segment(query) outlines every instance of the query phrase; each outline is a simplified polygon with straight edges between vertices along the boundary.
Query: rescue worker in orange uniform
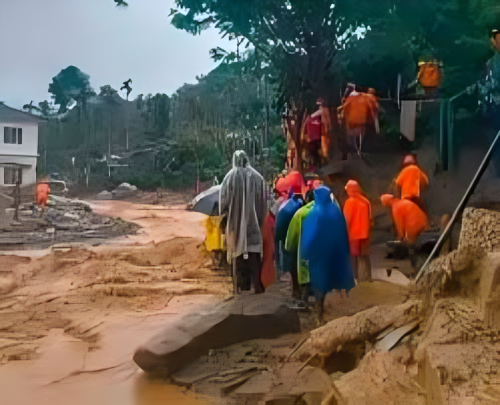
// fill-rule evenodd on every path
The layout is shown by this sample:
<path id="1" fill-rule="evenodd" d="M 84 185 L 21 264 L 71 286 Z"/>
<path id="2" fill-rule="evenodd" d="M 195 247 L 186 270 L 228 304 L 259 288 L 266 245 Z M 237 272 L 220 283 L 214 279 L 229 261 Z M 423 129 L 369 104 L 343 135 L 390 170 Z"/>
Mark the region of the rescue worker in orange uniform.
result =
<path id="1" fill-rule="evenodd" d="M 355 147 L 358 155 L 361 155 L 362 143 L 364 137 L 366 133 L 366 128 L 371 122 L 375 123 L 377 134 L 378 132 L 378 118 L 376 115 L 377 106 L 372 95 L 364 93 L 358 92 L 355 89 L 355 85 L 349 84 L 354 87 L 354 88 L 346 98 L 341 107 L 338 107 L 338 112 L 343 114 L 345 124 L 349 140 Z M 359 137 L 359 146 L 357 140 Z"/>
<path id="2" fill-rule="evenodd" d="M 349 240 L 350 252 L 353 263 L 353 271 L 355 280 L 359 282 L 367 281 L 371 281 L 371 269 L 369 256 L 370 234 L 372 215 L 370 201 L 364 196 L 361 188 L 357 182 L 353 180 L 349 180 L 345 187 L 348 197 L 344 205 L 343 211 L 347 226 Z"/>
<path id="3" fill-rule="evenodd" d="M 39 207 L 41 207 L 42 210 L 40 215 L 42 214 L 45 207 L 47 203 L 48 197 L 50 193 L 50 187 L 48 182 L 46 181 L 42 181 L 37 184 L 36 189 L 36 202 Z"/>
<path id="4" fill-rule="evenodd" d="M 411 201 L 406 199 L 399 199 L 390 194 L 385 194 L 381 196 L 381 201 L 383 205 L 391 209 L 392 218 L 396 229 L 397 235 L 399 240 L 410 245 L 414 244 L 417 240 L 420 234 L 428 228 L 428 218 L 424 211 L 419 208 L 418 205 Z"/>
<path id="5" fill-rule="evenodd" d="M 403 168 L 399 174 L 395 181 L 400 191 L 400 198 L 403 199 L 409 200 L 418 205 L 421 210 L 427 215 L 429 214 L 421 197 L 421 194 L 424 189 L 428 187 L 429 183 L 427 175 L 418 167 L 416 157 L 412 154 L 410 154 L 404 157 Z"/>

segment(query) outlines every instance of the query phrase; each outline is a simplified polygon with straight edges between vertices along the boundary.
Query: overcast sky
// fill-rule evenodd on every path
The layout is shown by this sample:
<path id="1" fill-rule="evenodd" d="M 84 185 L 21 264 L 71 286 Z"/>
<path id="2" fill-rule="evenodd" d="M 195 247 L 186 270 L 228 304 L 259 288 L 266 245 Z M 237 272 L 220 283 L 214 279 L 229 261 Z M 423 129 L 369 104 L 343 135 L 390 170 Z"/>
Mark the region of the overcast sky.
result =
<path id="1" fill-rule="evenodd" d="M 175 0 L 127 0 L 129 8 L 115 7 L 113 0 L 0 0 L 0 100 L 13 107 L 18 108 L 34 99 L 34 104 L 50 98 L 48 87 L 53 77 L 69 65 L 74 65 L 90 76 L 91 85 L 98 92 L 100 86 L 108 84 L 118 90 L 127 78 L 133 79 L 131 99 L 139 94 L 164 93 L 170 95 L 185 83 L 196 83 L 196 75 L 206 74 L 217 65 L 209 58 L 209 49 L 218 46 L 228 50 L 236 47 L 232 42 L 221 40 L 216 29 L 204 30 L 201 35 L 195 36 L 174 28 L 167 17 Z"/>

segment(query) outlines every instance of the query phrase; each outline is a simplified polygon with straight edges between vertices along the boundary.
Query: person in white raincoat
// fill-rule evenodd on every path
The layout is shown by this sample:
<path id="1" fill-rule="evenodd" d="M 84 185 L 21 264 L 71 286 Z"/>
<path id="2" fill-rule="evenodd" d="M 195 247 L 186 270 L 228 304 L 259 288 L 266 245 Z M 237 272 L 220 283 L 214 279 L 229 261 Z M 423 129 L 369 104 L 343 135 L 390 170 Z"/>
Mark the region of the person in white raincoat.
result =
<path id="1" fill-rule="evenodd" d="M 266 193 L 266 184 L 263 177 L 251 166 L 247 154 L 240 149 L 233 154 L 233 167 L 227 174 L 222 183 L 220 193 L 220 215 L 227 214 L 226 237 L 228 260 L 233 266 L 233 279 L 235 290 L 249 290 L 254 286 L 256 293 L 263 292 L 262 284 L 257 278 L 261 263 L 261 258 L 263 247 L 261 228 L 267 208 Z"/>

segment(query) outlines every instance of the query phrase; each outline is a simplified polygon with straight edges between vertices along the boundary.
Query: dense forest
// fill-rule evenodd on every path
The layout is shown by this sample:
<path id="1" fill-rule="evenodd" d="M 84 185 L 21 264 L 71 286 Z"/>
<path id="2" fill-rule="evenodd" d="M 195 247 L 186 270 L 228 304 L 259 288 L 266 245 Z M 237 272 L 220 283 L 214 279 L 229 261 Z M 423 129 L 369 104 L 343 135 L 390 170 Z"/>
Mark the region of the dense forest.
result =
<path id="1" fill-rule="evenodd" d="M 190 186 L 198 179 L 202 181 L 213 180 L 216 176 L 220 181 L 229 168 L 232 154 L 237 149 L 245 149 L 257 169 L 270 178 L 280 170 L 285 148 L 279 118 L 270 105 L 271 84 L 243 72 L 239 64 L 222 63 L 206 76 L 197 78 L 198 84 L 182 86 L 175 94 L 138 95 L 134 100 L 128 101 L 109 85 L 102 86 L 98 95 L 88 86 L 88 76 L 75 67 L 67 67 L 54 78 L 49 90 L 54 90 L 53 83 L 64 83 L 55 90 L 66 93 L 65 97 L 54 94 L 53 98 L 59 102 L 58 107 L 45 101 L 39 104 L 38 112 L 48 118 L 48 123 L 40 129 L 40 171 L 47 173 L 57 173 L 68 181 L 89 184 L 90 188 L 126 181 L 144 188 Z M 59 77 L 68 75 L 72 76 L 63 81 Z"/>

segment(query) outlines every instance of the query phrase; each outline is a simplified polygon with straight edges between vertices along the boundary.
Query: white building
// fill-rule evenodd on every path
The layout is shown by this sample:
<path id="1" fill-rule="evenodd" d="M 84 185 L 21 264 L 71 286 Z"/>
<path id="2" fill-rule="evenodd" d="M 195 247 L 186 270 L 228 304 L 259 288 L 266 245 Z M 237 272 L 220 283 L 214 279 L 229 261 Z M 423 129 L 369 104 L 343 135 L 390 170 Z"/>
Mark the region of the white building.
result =
<path id="1" fill-rule="evenodd" d="M 13 186 L 19 179 L 23 185 L 36 183 L 36 170 L 38 154 L 38 127 L 39 123 L 45 121 L 41 118 L 12 108 L 0 103 L 0 186 Z"/>

